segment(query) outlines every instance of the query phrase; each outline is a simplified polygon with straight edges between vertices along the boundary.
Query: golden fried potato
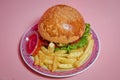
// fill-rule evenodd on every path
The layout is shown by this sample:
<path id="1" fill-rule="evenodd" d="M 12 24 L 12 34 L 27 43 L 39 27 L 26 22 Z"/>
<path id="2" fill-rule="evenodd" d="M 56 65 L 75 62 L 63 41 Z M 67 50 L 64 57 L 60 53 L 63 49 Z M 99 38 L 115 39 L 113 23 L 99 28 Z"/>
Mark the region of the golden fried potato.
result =
<path id="1" fill-rule="evenodd" d="M 59 64 L 58 67 L 64 69 L 74 68 L 73 67 L 73 65 L 71 64 Z"/>

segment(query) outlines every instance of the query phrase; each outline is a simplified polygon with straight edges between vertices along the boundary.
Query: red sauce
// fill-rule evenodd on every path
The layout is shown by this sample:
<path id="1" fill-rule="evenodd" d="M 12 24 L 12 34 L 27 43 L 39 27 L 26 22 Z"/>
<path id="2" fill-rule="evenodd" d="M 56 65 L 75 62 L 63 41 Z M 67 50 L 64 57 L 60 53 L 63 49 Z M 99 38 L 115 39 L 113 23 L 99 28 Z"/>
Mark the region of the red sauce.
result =
<path id="1" fill-rule="evenodd" d="M 27 51 L 29 54 L 33 54 L 32 53 L 35 48 L 37 44 L 37 35 L 35 33 L 31 35 L 28 37 L 28 40 L 26 46 Z"/>

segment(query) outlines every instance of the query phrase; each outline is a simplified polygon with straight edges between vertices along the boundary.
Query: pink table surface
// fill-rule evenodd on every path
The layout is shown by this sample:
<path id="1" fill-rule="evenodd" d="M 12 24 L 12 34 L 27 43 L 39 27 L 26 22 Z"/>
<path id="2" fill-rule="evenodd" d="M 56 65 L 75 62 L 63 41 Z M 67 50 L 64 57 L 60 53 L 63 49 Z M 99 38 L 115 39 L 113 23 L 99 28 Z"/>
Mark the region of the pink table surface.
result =
<path id="1" fill-rule="evenodd" d="M 0 0 L 0 80 L 120 80 L 120 35 L 119 37 L 120 31 L 120 0 Z M 55 5 L 58 4 L 66 4 L 71 6 L 77 9 L 84 17 L 85 21 L 90 23 L 99 36 L 101 44 L 100 56 L 93 66 L 91 67 L 86 71 L 82 73 L 72 77 L 66 78 L 56 79 L 58 78 L 51 78 L 40 75 L 28 68 L 20 57 L 19 46 L 20 39 L 23 34 L 28 28 L 31 25 L 38 21 L 41 16 L 44 12 L 47 9 L 51 6 Z"/>

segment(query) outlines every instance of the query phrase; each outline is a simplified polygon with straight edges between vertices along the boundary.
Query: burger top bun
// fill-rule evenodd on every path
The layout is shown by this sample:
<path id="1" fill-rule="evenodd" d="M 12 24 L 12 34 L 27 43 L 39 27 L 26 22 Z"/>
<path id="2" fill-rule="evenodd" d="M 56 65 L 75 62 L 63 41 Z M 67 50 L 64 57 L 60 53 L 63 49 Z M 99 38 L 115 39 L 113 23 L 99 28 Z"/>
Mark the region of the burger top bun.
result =
<path id="1" fill-rule="evenodd" d="M 85 30 L 85 25 L 84 20 L 81 14 L 75 9 L 69 6 L 65 5 L 58 5 L 54 6 L 48 9 L 43 15 L 40 20 L 38 24 L 38 30 L 43 39 L 48 40 L 48 41 L 57 43 L 66 44 L 71 43 L 79 39 L 83 34 Z"/>

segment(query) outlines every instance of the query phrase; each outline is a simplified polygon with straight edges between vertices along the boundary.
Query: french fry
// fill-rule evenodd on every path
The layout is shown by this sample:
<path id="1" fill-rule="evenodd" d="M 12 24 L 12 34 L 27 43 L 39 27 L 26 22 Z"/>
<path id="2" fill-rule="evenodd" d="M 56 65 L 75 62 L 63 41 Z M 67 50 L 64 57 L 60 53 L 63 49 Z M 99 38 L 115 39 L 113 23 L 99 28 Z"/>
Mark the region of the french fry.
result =
<path id="1" fill-rule="evenodd" d="M 88 37 L 88 41 L 92 39 L 92 35 L 91 33 Z"/>
<path id="2" fill-rule="evenodd" d="M 94 40 L 90 40 L 88 45 L 84 53 L 83 54 L 79 59 L 79 60 L 75 62 L 74 66 L 77 67 L 78 67 L 84 64 L 86 62 L 84 61 L 88 61 L 87 60 L 90 56 L 90 55 L 92 52 L 93 47 L 94 43 Z"/>
<path id="3" fill-rule="evenodd" d="M 52 71 L 52 64 L 49 64 L 48 67 L 48 69 Z"/>
<path id="4" fill-rule="evenodd" d="M 73 68 L 73 65 L 71 64 L 59 64 L 58 67 L 64 69 L 68 69 Z"/>
<path id="5" fill-rule="evenodd" d="M 57 57 L 57 58 L 60 63 L 69 64 L 73 64 L 76 60 L 76 58 L 68 58 L 70 59 L 62 57 Z"/>
<path id="6" fill-rule="evenodd" d="M 56 56 L 61 57 L 66 57 L 70 54 L 56 54 Z"/>
<path id="7" fill-rule="evenodd" d="M 86 53 L 91 49 L 92 49 L 94 44 L 94 40 L 92 39 L 88 41 L 90 42 L 89 43 L 85 51 L 83 52 Z"/>
<path id="8" fill-rule="evenodd" d="M 44 61 L 46 56 L 45 55 L 42 51 L 40 51 L 38 52 L 39 60 L 39 66 L 44 66 Z"/>
<path id="9" fill-rule="evenodd" d="M 57 68 L 57 64 L 58 66 L 57 62 L 57 58 L 58 57 L 54 56 L 53 67 L 52 68 L 52 72 L 56 70 Z"/>
<path id="10" fill-rule="evenodd" d="M 53 60 L 54 56 L 55 55 L 46 55 L 46 58 L 45 59 Z"/>
<path id="11" fill-rule="evenodd" d="M 40 67 L 44 67 L 50 70 L 52 69 L 50 68 L 49 64 L 45 64 L 42 66 Z"/>
<path id="12" fill-rule="evenodd" d="M 49 56 L 54 56 L 55 54 L 54 53 L 43 46 L 41 47 L 41 51 L 45 54 Z"/>
<path id="13" fill-rule="evenodd" d="M 45 59 L 44 62 L 46 64 L 53 64 L 53 60 L 47 59 Z"/>
<path id="14" fill-rule="evenodd" d="M 79 60 L 75 62 L 74 66 L 77 67 L 81 66 L 83 63 L 84 65 L 84 63 L 87 59 L 89 56 L 89 54 L 85 54 L 81 56 Z"/>
<path id="15" fill-rule="evenodd" d="M 38 55 L 35 55 L 34 60 L 34 65 L 39 65 L 39 59 Z"/>
<path id="16" fill-rule="evenodd" d="M 42 45 L 41 50 L 42 52 L 46 54 L 48 54 L 52 52 L 50 51 L 46 48 L 43 46 Z"/>
<path id="17" fill-rule="evenodd" d="M 59 50 L 54 53 L 56 54 L 64 54 L 68 52 L 65 50 Z"/>
<path id="18" fill-rule="evenodd" d="M 70 58 L 75 58 L 81 56 L 83 54 L 83 50 L 79 51 L 81 50 L 73 50 L 75 51 L 71 51 L 67 57 Z"/>

